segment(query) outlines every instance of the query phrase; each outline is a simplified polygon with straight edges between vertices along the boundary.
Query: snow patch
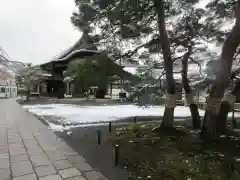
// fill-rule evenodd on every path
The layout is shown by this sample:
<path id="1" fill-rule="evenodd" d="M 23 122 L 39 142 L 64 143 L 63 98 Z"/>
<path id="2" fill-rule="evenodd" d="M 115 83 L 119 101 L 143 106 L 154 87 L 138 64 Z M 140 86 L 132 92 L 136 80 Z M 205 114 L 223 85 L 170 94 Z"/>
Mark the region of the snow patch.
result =
<path id="1" fill-rule="evenodd" d="M 141 107 L 134 105 L 116 105 L 108 106 L 110 105 L 104 106 L 81 106 L 65 104 L 48 104 L 42 105 L 26 105 L 22 107 L 28 109 L 28 111 L 33 113 L 39 116 L 50 116 L 55 117 L 54 119 L 60 122 L 59 124 L 50 122 L 48 123 L 51 129 L 58 131 L 69 130 L 74 127 L 85 126 L 93 125 L 95 123 L 104 125 L 110 121 L 117 121 L 125 118 L 137 116 L 163 116 L 164 110 L 164 106 L 159 106 Z M 175 108 L 175 114 L 174 112 L 175 117 L 180 118 L 186 118 L 191 116 L 190 112 L 188 107 L 179 106 Z M 204 111 L 199 109 L 200 116 L 204 116 Z M 235 117 L 240 117 L 240 113 L 235 113 Z M 64 127 L 61 123 L 69 125 Z M 231 116 L 231 113 L 228 115 Z"/>
<path id="2" fill-rule="evenodd" d="M 39 116 L 56 116 L 64 118 L 67 122 L 74 123 L 92 123 L 103 122 L 116 121 L 120 119 L 129 117 L 138 116 L 162 116 L 164 111 L 164 107 L 160 106 L 141 107 L 134 105 L 126 105 L 104 106 L 78 106 L 62 104 L 49 104 L 45 105 L 28 105 L 22 106 L 27 109 L 31 112 Z M 175 112 L 175 117 L 186 117 L 190 116 L 190 110 L 186 107 L 176 107 Z M 203 115 L 205 111 L 200 111 L 200 114 Z"/>

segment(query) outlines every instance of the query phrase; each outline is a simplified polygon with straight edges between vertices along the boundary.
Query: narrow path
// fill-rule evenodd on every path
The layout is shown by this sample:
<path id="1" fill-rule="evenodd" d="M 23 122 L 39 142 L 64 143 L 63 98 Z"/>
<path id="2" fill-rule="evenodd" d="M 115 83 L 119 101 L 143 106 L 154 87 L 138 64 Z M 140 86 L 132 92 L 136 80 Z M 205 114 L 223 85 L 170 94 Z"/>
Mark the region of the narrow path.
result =
<path id="1" fill-rule="evenodd" d="M 114 157 L 114 149 L 113 145 L 109 140 L 110 135 L 108 131 L 108 126 L 102 126 L 98 126 L 80 127 L 72 129 L 70 133 L 60 132 L 56 132 L 57 136 L 65 140 L 72 148 L 78 152 L 83 155 L 83 156 L 91 166 L 97 168 L 110 180 L 128 180 L 128 173 L 126 169 L 114 165 L 115 160 Z M 101 144 L 98 144 L 97 136 L 99 129 L 101 132 Z M 121 150 L 125 147 L 120 147 L 119 154 L 119 164 L 123 164 L 121 156 Z M 118 125 L 120 126 L 114 125 L 112 127 L 112 132 L 115 132 L 116 127 L 122 127 L 123 124 Z"/>
<path id="2" fill-rule="evenodd" d="M 1 99 L 0 102 L 1 103 L 0 114 L 1 119 L 0 124 L 0 179 L 3 180 L 107 180 L 101 173 L 91 167 L 82 156 L 81 156 L 70 147 L 62 140 L 58 137 L 35 117 L 21 108 L 19 104 L 18 105 L 14 99 Z"/>

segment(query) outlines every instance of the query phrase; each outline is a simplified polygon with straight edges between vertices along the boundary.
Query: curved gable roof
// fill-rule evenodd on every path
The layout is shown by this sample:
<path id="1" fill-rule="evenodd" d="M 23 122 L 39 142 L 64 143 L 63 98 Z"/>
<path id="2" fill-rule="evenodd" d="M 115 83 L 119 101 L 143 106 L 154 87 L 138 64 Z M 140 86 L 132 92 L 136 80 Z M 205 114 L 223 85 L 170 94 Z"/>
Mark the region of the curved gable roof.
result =
<path id="1" fill-rule="evenodd" d="M 63 59 L 67 59 L 67 57 L 72 56 L 69 54 L 73 54 L 77 53 L 74 51 L 80 52 L 85 50 L 88 51 L 97 51 L 97 47 L 94 45 L 94 41 L 92 39 L 88 34 L 84 33 L 83 33 L 80 39 L 71 47 L 67 49 L 52 59 L 51 61 L 61 61 Z"/>

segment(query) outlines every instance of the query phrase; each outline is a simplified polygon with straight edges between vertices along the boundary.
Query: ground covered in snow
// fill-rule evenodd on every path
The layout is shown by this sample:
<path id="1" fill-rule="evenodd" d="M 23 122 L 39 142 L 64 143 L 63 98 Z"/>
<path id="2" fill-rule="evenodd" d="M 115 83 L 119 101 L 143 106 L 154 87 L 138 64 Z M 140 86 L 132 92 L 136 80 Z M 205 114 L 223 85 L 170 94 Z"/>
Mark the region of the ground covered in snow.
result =
<path id="1" fill-rule="evenodd" d="M 144 116 L 144 117 L 148 116 L 159 117 L 163 116 L 164 108 L 163 106 L 157 106 L 141 107 L 134 105 L 117 105 L 95 106 L 84 106 L 65 104 L 38 104 L 36 105 L 24 105 L 23 107 L 27 109 L 34 114 L 38 116 L 43 118 L 53 129 L 58 127 L 59 128 L 65 125 L 70 126 L 75 126 L 80 125 L 105 123 L 111 121 L 118 121 L 131 117 L 139 116 L 138 117 Z M 178 119 L 190 117 L 190 112 L 188 107 L 179 106 L 175 108 L 175 117 Z M 199 110 L 201 116 L 203 116 L 205 111 Z M 240 114 L 236 113 L 236 117 L 240 116 Z"/>

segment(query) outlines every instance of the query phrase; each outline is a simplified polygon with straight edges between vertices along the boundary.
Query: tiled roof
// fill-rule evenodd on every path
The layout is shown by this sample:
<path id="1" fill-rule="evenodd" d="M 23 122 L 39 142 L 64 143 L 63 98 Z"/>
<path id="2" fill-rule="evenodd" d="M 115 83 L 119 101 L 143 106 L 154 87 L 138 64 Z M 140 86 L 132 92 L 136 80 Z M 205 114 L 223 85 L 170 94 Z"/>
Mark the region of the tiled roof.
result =
<path id="1" fill-rule="evenodd" d="M 59 61 L 64 60 L 71 56 L 73 54 L 80 52 L 87 51 L 91 52 L 95 52 L 97 51 L 97 47 L 95 46 L 93 41 L 91 37 L 88 34 L 84 33 L 83 33 L 80 39 L 71 47 L 62 52 L 52 59 L 51 61 Z"/>

